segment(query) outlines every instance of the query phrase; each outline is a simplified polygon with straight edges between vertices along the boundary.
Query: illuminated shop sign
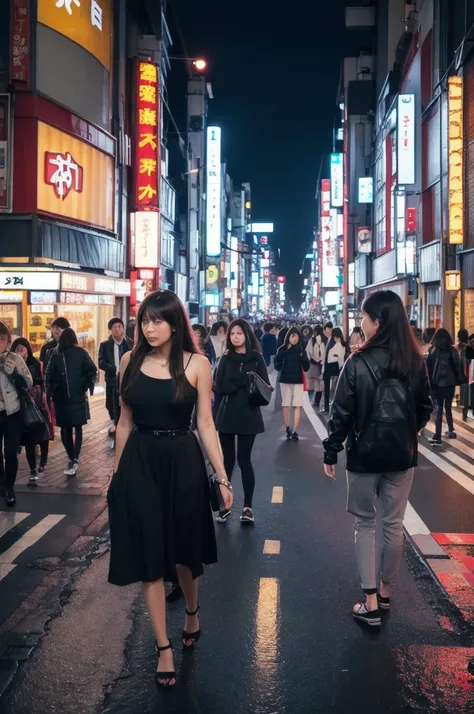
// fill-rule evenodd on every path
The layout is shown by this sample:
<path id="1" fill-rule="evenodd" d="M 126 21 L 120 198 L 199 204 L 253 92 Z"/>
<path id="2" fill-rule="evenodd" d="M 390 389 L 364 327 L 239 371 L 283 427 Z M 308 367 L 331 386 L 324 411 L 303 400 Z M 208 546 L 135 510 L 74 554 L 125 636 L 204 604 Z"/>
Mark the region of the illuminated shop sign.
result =
<path id="1" fill-rule="evenodd" d="M 339 270 L 336 264 L 336 256 L 334 252 L 334 236 L 337 240 L 337 232 L 333 215 L 331 215 L 330 200 L 331 190 L 330 186 L 331 182 L 327 179 L 323 179 L 321 189 L 321 248 L 322 288 L 328 288 L 339 287 L 338 278 Z"/>
<path id="2" fill-rule="evenodd" d="M 207 255 L 211 257 L 219 256 L 221 252 L 221 167 L 221 128 L 212 126 L 207 128 L 207 177 L 206 216 L 207 220 L 206 229 L 206 245 Z"/>
<path id="3" fill-rule="evenodd" d="M 157 67 L 153 64 L 144 62 L 138 62 L 137 69 L 137 134 L 136 147 L 135 202 L 137 211 L 146 209 L 158 210 L 159 202 L 159 182 L 160 176 L 159 145 L 159 105 L 158 100 L 159 92 Z"/>
<path id="4" fill-rule="evenodd" d="M 335 154 L 331 154 L 331 206 L 335 208 L 342 207 L 343 205 L 343 153 L 337 153 Z"/>
<path id="5" fill-rule="evenodd" d="M 399 185 L 409 185 L 415 183 L 415 94 L 401 94 L 398 98 L 398 115 L 397 138 L 397 181 Z"/>
<path id="6" fill-rule="evenodd" d="M 360 177 L 358 184 L 358 202 L 364 204 L 373 204 L 373 177 Z"/>
<path id="7" fill-rule="evenodd" d="M 111 67 L 112 27 L 112 12 L 113 0 L 38 0 L 38 21 L 75 42 L 93 55 L 109 72 Z M 14 0 L 18 3 L 22 2 L 26 5 L 25 0 Z"/>
<path id="8" fill-rule="evenodd" d="M 55 290 L 59 289 L 60 276 L 60 272 L 50 272 L 32 271 L 28 272 L 24 271 L 0 271 L 0 289 L 13 290 Z"/>
<path id="9" fill-rule="evenodd" d="M 38 122 L 38 135 L 37 204 L 38 210 L 114 231 L 115 179 L 115 162 L 113 157 L 83 141 L 42 122 Z"/>
<path id="10" fill-rule="evenodd" d="M 448 78 L 448 113 L 449 119 L 448 124 L 449 128 L 448 141 L 449 185 L 449 243 L 453 245 L 462 245 L 464 241 L 464 207 L 463 184 L 463 92 L 462 77 L 453 77 Z"/>
<path id="11" fill-rule="evenodd" d="M 159 248 L 160 242 L 159 238 L 160 234 L 159 227 L 159 214 L 157 211 L 149 210 L 147 211 L 139 211 L 135 214 L 134 221 L 134 266 L 137 268 L 157 268 L 159 265 Z"/>

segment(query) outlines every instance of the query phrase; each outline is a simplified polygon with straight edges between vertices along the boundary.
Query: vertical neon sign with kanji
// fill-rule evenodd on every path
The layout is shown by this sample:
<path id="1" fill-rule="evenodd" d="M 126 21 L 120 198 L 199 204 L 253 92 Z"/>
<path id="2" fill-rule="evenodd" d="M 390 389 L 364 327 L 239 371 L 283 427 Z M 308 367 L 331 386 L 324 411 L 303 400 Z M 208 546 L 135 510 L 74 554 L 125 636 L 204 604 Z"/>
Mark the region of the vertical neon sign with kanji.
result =
<path id="1" fill-rule="evenodd" d="M 155 65 L 145 62 L 138 62 L 137 85 L 137 123 L 135 201 L 137 211 L 150 209 L 157 210 L 159 206 L 160 152 L 159 127 L 160 128 L 158 71 Z"/>

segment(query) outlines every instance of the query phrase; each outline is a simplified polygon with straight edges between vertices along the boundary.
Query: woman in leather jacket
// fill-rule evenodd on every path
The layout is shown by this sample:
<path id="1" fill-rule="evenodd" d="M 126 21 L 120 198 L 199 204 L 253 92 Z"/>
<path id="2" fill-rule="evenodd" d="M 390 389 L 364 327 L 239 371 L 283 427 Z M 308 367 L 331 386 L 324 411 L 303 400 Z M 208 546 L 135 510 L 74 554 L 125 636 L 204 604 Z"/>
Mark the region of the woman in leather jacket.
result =
<path id="1" fill-rule="evenodd" d="M 327 477 L 334 479 L 338 453 L 346 446 L 348 494 L 347 510 L 355 516 L 355 548 L 365 601 L 354 606 L 352 616 L 370 626 L 381 626 L 380 609 L 389 610 L 391 589 L 395 583 L 403 550 L 402 524 L 417 463 L 417 435 L 429 419 L 433 408 L 426 365 L 409 324 L 404 306 L 398 295 L 387 289 L 370 295 L 364 302 L 362 327 L 367 341 L 346 362 L 341 373 L 331 410 L 328 437 L 324 442 L 324 467 Z M 380 502 L 383 519 L 383 536 L 381 572 L 376 573 L 376 497 Z"/>

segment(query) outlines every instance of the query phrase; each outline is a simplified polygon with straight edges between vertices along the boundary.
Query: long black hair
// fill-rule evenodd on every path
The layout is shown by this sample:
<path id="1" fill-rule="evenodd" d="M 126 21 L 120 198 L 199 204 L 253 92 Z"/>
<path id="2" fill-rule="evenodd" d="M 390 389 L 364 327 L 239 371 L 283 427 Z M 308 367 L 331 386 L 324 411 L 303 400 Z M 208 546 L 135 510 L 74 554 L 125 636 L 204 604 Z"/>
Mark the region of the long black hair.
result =
<path id="1" fill-rule="evenodd" d="M 288 349 L 290 337 L 293 334 L 297 334 L 299 338 L 299 343 L 294 347 L 298 347 L 298 345 L 303 349 L 304 338 L 303 337 L 301 330 L 297 327 L 291 327 L 286 334 L 284 342 L 284 348 Z"/>
<path id="2" fill-rule="evenodd" d="M 22 346 L 26 348 L 28 354 L 26 364 L 32 364 L 35 360 L 32 350 L 30 342 L 26 338 L 22 337 L 17 337 L 13 342 L 10 349 L 11 352 L 16 352 L 17 346 Z"/>
<path id="3" fill-rule="evenodd" d="M 342 330 L 337 327 L 333 329 L 331 337 L 327 343 L 326 354 L 328 357 L 329 352 L 334 346 L 336 343 L 335 339 L 336 337 L 340 339 L 341 343 L 344 348 L 346 347 L 346 342 L 345 342 Z"/>
<path id="4" fill-rule="evenodd" d="M 312 340 L 313 346 L 315 345 L 317 337 L 321 338 L 323 344 L 326 345 L 328 341 L 327 337 L 324 333 L 324 329 L 322 324 L 316 324 L 314 328 Z"/>
<path id="5" fill-rule="evenodd" d="M 146 296 L 139 309 L 137 319 L 137 342 L 132 351 L 129 363 L 123 376 L 121 388 L 121 397 L 127 405 L 127 392 L 138 377 L 145 357 L 153 351 L 143 332 L 142 323 L 145 318 L 151 321 L 160 320 L 169 324 L 173 330 L 171 338 L 171 348 L 169 358 L 169 369 L 176 388 L 176 400 L 183 399 L 185 387 L 185 368 L 183 362 L 183 353 L 202 354 L 194 339 L 188 317 L 181 302 L 175 293 L 169 290 L 158 290 Z"/>
<path id="6" fill-rule="evenodd" d="M 199 346 L 200 346 L 208 341 L 209 337 L 209 332 L 205 326 L 203 324 L 199 323 L 195 323 L 191 326 L 192 328 L 193 333 L 198 333 L 199 335 L 200 341 Z"/>
<path id="7" fill-rule="evenodd" d="M 376 347 L 389 348 L 390 359 L 389 369 L 393 376 L 405 378 L 421 368 L 423 358 L 412 328 L 409 323 L 407 314 L 402 301 L 397 294 L 389 290 L 382 290 L 369 295 L 362 304 L 362 311 L 370 316 L 372 322 L 379 321 L 379 327 L 376 333 L 360 347 L 360 351 Z"/>
<path id="8" fill-rule="evenodd" d="M 78 340 L 75 331 L 70 327 L 66 327 L 62 332 L 59 338 L 58 345 L 58 351 L 63 352 L 70 347 L 78 345 Z"/>
<path id="9" fill-rule="evenodd" d="M 230 323 L 227 330 L 226 343 L 226 348 L 229 353 L 235 354 L 235 348 L 231 341 L 231 335 L 233 327 L 240 327 L 245 336 L 246 353 L 249 354 L 252 350 L 261 353 L 261 347 L 252 327 L 248 321 L 241 318 L 237 318 Z"/>
<path id="10" fill-rule="evenodd" d="M 448 330 L 444 328 L 440 328 L 436 330 L 436 331 L 431 341 L 432 346 L 442 351 L 450 351 L 453 346 L 453 341 L 451 335 Z"/>

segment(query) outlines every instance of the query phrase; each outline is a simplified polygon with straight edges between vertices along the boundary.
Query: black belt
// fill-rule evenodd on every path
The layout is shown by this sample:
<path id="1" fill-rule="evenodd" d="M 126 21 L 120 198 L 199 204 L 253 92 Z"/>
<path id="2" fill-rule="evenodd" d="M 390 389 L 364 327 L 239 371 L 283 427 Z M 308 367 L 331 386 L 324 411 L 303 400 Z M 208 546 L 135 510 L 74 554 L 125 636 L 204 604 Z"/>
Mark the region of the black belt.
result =
<path id="1" fill-rule="evenodd" d="M 190 433 L 190 428 L 179 429 L 173 430 L 155 430 L 137 425 L 135 425 L 135 429 L 142 433 L 150 434 L 157 437 L 171 437 L 182 436 Z"/>

